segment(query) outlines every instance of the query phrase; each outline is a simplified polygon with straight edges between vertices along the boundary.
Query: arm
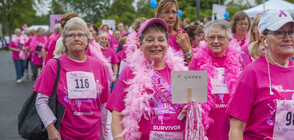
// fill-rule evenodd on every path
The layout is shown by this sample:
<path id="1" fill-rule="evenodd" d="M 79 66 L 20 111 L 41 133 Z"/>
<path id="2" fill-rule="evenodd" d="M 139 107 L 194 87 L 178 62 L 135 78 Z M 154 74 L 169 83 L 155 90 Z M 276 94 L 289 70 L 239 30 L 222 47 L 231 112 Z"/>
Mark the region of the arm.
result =
<path id="1" fill-rule="evenodd" d="M 234 117 L 231 117 L 230 121 L 230 125 L 229 140 L 243 140 L 243 134 L 246 124 L 246 122 L 240 120 Z"/>
<path id="2" fill-rule="evenodd" d="M 176 41 L 180 47 L 181 51 L 182 49 L 183 54 L 189 53 L 189 52 L 191 53 L 190 57 L 186 57 L 185 55 L 185 60 L 187 63 L 188 64 L 189 64 L 194 55 L 192 51 L 191 52 L 192 48 L 190 43 L 189 36 L 186 34 L 188 33 L 179 33 L 176 38 Z"/>
<path id="3" fill-rule="evenodd" d="M 43 47 L 42 52 L 42 56 L 45 61 L 46 58 L 47 52 Z"/>
<path id="4" fill-rule="evenodd" d="M 118 64 L 114 64 L 112 65 L 113 69 L 113 81 L 111 82 L 115 82 L 117 78 L 118 68 Z"/>
<path id="5" fill-rule="evenodd" d="M 121 112 L 114 111 L 113 109 L 112 114 L 112 119 L 111 126 L 112 134 L 114 138 L 114 140 L 124 140 L 124 138 L 122 137 L 116 137 L 121 134 L 122 134 L 123 129 L 123 125 L 121 123 L 123 117 L 122 116 L 120 113 Z"/>
<path id="6" fill-rule="evenodd" d="M 48 105 L 49 99 L 50 97 L 44 94 L 40 93 L 38 93 L 36 101 L 36 108 L 37 112 L 41 119 L 48 133 L 49 140 L 61 140 L 60 134 L 56 128 L 55 128 L 54 124 L 56 120 L 56 119 L 53 113 L 49 107 Z"/>

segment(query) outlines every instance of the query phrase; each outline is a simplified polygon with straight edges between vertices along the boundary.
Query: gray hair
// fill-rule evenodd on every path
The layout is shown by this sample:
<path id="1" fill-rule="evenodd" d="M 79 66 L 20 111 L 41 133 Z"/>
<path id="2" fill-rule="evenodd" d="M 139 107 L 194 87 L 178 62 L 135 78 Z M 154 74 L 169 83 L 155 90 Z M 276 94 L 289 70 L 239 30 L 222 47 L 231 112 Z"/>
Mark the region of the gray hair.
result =
<path id="1" fill-rule="evenodd" d="M 62 29 L 60 24 L 59 23 L 55 25 L 54 30 L 54 31 L 56 34 L 61 33 Z"/>
<path id="2" fill-rule="evenodd" d="M 16 28 L 14 32 L 16 34 L 18 32 L 22 33 L 20 32 L 22 31 L 18 28 Z"/>
<path id="3" fill-rule="evenodd" d="M 67 23 L 65 24 L 62 36 L 63 44 L 64 42 L 64 41 L 69 31 L 77 29 L 81 29 L 85 31 L 86 33 L 86 35 L 89 41 L 91 37 L 92 37 L 87 26 L 87 24 L 82 18 L 78 17 L 74 17 L 67 21 Z"/>
<path id="4" fill-rule="evenodd" d="M 26 35 L 30 34 L 30 31 L 32 31 L 28 28 L 25 29 L 25 34 L 28 34 Z"/>
<path id="5" fill-rule="evenodd" d="M 54 52 L 54 57 L 57 58 L 61 56 L 62 56 L 66 49 L 62 42 L 62 40 L 63 39 L 59 38 L 56 43 L 56 46 Z"/>
<path id="6" fill-rule="evenodd" d="M 38 32 L 41 30 L 44 31 L 44 29 L 40 27 L 35 31 Z"/>
<path id="7" fill-rule="evenodd" d="M 220 19 L 216 20 L 215 20 L 207 23 L 204 28 L 205 36 L 206 37 L 207 37 L 208 31 L 210 27 L 215 27 L 223 30 L 226 31 L 227 35 L 227 36 L 230 40 L 232 38 L 231 27 L 230 25 L 227 21 Z"/>

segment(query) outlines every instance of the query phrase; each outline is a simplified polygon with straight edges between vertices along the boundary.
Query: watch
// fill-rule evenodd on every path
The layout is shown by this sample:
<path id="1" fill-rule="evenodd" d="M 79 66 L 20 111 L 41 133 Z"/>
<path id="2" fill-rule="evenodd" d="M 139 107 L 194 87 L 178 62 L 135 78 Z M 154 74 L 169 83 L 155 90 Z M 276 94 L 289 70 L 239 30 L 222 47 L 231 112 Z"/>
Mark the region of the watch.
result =
<path id="1" fill-rule="evenodd" d="M 184 57 L 191 58 L 192 54 L 192 50 L 189 50 L 188 52 L 184 54 L 186 56 Z"/>

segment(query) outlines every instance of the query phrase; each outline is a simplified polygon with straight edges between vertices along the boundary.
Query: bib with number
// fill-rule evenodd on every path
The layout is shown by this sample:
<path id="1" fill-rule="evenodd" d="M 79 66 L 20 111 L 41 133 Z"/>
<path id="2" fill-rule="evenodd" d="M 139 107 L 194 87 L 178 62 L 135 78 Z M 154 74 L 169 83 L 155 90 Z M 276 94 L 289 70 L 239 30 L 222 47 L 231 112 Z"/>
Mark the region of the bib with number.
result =
<path id="1" fill-rule="evenodd" d="M 97 97 L 96 86 L 94 77 L 93 73 L 89 72 L 75 71 L 71 71 L 73 72 L 67 72 L 66 75 L 67 80 L 68 96 L 69 99 L 86 99 L 95 98 Z"/>
<path id="2" fill-rule="evenodd" d="M 292 100 L 281 100 L 277 101 L 277 109 L 275 117 L 275 122 L 274 129 L 273 138 L 279 140 L 289 140 L 294 138 L 294 101 Z"/>
<path id="3" fill-rule="evenodd" d="M 217 75 L 213 77 L 210 78 L 212 86 L 212 93 L 215 94 L 229 94 L 229 89 L 228 91 L 227 84 L 225 82 L 225 68 L 216 68 L 217 72 Z"/>

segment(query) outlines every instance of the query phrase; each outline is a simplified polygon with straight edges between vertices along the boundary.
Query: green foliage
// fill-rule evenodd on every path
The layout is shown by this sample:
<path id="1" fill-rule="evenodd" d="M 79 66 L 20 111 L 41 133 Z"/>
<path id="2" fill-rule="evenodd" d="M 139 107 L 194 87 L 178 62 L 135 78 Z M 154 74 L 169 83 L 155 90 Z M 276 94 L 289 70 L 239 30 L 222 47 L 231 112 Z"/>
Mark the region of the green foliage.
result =
<path id="1" fill-rule="evenodd" d="M 35 4 L 34 0 L 0 0 L 0 23 L 2 23 L 5 35 L 6 34 L 12 34 L 13 30 L 16 28 L 20 28 L 25 24 L 32 24 L 33 20 L 33 16 L 37 13 L 36 12 L 33 8 L 33 7 Z"/>

